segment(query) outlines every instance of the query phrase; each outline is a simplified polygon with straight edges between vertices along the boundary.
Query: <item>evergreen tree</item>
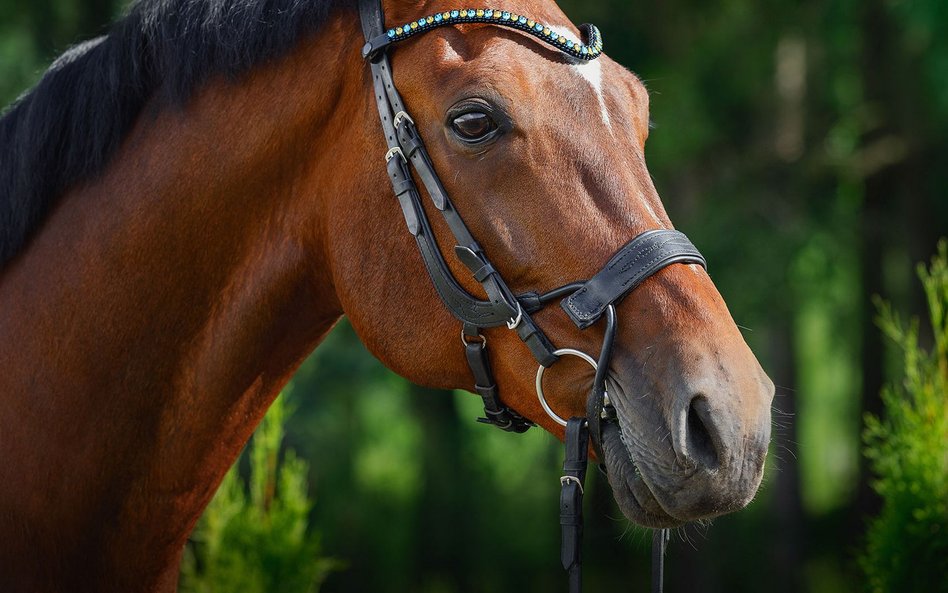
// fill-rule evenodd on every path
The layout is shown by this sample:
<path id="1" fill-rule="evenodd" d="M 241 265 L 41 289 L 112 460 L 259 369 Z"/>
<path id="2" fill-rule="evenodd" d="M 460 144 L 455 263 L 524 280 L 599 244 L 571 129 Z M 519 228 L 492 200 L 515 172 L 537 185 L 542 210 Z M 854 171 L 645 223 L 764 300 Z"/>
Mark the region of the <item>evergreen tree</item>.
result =
<path id="1" fill-rule="evenodd" d="M 948 593 L 948 435 L 948 241 L 943 240 L 929 270 L 920 265 L 918 271 L 927 297 L 934 339 L 933 351 L 927 352 L 920 346 L 918 320 L 905 324 L 886 302 L 879 301 L 879 325 L 903 355 L 904 376 L 901 382 L 888 385 L 882 393 L 886 417 L 867 416 L 865 454 L 878 478 L 872 485 L 883 501 L 882 513 L 870 522 L 865 552 L 861 560 L 870 590 L 875 593 L 922 591 Z"/>
<path id="2" fill-rule="evenodd" d="M 196 528 L 182 569 L 181 590 L 186 593 L 211 593 L 223 591 L 240 591 L 244 593 L 314 593 L 337 563 L 320 555 L 320 538 L 308 525 L 308 516 L 313 504 L 307 493 L 308 464 L 288 449 L 279 460 L 284 428 L 289 412 L 282 394 L 273 404 L 256 432 L 247 452 L 250 467 L 247 481 L 241 477 L 237 464 L 227 473 L 219 489 Z"/>

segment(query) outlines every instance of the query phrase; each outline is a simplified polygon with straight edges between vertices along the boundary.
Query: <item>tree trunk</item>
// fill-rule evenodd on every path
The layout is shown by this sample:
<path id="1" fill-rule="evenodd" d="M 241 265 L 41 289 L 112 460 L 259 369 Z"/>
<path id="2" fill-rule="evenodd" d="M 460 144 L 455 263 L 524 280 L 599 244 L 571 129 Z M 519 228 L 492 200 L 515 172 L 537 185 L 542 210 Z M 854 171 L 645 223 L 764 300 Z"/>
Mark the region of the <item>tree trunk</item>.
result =
<path id="1" fill-rule="evenodd" d="M 774 403 L 772 457 L 776 467 L 773 473 L 774 513 L 772 520 L 774 524 L 773 533 L 781 534 L 773 540 L 771 561 L 774 579 L 767 588 L 776 593 L 793 593 L 803 590 L 804 556 L 802 542 L 806 541 L 805 520 L 801 497 L 798 446 L 796 388 L 797 366 L 795 352 L 795 334 L 792 316 L 778 322 L 771 341 L 772 377 L 777 387 Z"/>

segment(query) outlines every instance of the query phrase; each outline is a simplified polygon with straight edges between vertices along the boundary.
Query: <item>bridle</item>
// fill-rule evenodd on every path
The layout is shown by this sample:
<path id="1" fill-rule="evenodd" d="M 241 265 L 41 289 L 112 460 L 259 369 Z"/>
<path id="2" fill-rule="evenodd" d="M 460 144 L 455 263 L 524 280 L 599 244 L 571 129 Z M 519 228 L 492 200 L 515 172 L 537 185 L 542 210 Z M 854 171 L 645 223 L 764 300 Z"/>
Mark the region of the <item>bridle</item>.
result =
<path id="1" fill-rule="evenodd" d="M 407 226 L 415 240 L 435 289 L 450 312 L 462 323 L 461 339 L 475 382 L 474 390 L 483 399 L 485 416 L 477 420 L 511 432 L 522 433 L 535 424 L 502 403 L 487 355 L 487 342 L 480 330 L 505 325 L 520 337 L 540 365 L 536 379 L 537 394 L 545 411 L 557 422 L 566 426 L 564 475 L 561 479 L 562 564 L 568 573 L 571 593 L 581 591 L 582 501 L 589 443 L 602 463 L 602 424 L 616 421 L 616 413 L 607 396 L 605 382 L 617 325 L 615 304 L 647 278 L 673 263 L 706 265 L 705 260 L 684 234 L 674 230 L 659 229 L 642 232 L 617 251 L 601 270 L 587 281 L 570 283 L 547 292 L 514 293 L 471 234 L 449 198 L 395 86 L 387 52 L 392 44 L 440 26 L 468 23 L 487 23 L 521 30 L 577 60 L 594 60 L 602 54 L 602 37 L 594 25 L 580 26 L 586 42 L 578 43 L 550 27 L 523 15 L 492 9 L 468 9 L 439 12 L 386 30 L 380 0 L 359 0 L 360 19 L 366 41 L 362 53 L 369 63 L 378 110 L 388 149 L 385 158 L 388 174 Z M 595 367 L 595 377 L 586 407 L 586 418 L 561 419 L 548 405 L 542 391 L 543 371 L 565 355 L 579 356 Z M 574 349 L 556 349 L 530 315 L 556 300 L 579 329 L 586 329 L 604 317 L 605 333 L 598 361 Z M 447 265 L 435 239 L 417 187 L 409 169 L 410 164 L 456 240 L 455 255 L 481 285 L 488 300 L 479 299 L 462 288 Z M 652 591 L 661 592 L 667 529 L 654 531 L 652 559 Z"/>

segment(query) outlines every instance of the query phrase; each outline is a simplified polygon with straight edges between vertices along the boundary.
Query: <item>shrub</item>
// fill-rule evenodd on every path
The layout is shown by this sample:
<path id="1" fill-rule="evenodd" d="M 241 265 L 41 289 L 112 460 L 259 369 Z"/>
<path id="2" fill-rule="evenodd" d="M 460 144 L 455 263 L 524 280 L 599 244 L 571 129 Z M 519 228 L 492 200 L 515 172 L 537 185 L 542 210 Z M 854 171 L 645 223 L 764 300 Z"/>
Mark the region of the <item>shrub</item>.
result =
<path id="1" fill-rule="evenodd" d="M 934 339 L 932 351 L 927 353 L 919 344 L 918 319 L 904 323 L 888 303 L 878 300 L 880 328 L 897 346 L 902 356 L 904 376 L 900 382 L 887 385 L 882 394 L 886 416 L 882 419 L 870 416 L 866 418 L 865 453 L 876 476 L 873 487 L 883 500 L 881 514 L 869 521 L 866 545 L 860 561 L 872 593 L 912 591 L 948 592 L 948 244 L 943 239 L 929 269 L 919 264 L 918 273 L 925 289 Z"/>
<path id="2" fill-rule="evenodd" d="M 279 457 L 288 412 L 282 394 L 273 404 L 255 433 L 248 451 L 250 470 L 246 482 L 239 474 L 237 464 L 227 473 L 218 491 L 197 525 L 183 565 L 180 591 L 187 593 L 239 592 L 243 593 L 314 593 L 337 563 L 320 555 L 319 537 L 308 525 L 308 516 L 313 504 L 307 496 L 307 464 L 290 450 L 286 451 L 281 463 Z"/>

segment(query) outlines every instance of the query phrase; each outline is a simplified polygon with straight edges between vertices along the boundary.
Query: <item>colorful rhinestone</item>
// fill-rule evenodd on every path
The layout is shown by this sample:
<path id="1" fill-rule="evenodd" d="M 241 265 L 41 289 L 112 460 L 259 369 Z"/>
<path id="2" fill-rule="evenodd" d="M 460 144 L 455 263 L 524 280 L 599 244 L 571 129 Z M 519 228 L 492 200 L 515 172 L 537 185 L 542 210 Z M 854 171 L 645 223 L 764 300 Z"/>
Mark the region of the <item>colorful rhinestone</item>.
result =
<path id="1" fill-rule="evenodd" d="M 492 22 L 524 31 L 554 46 L 561 51 L 575 57 L 586 60 L 596 59 L 602 52 L 603 43 L 600 31 L 594 25 L 583 25 L 584 33 L 587 37 L 587 44 L 576 42 L 553 30 L 549 27 L 524 15 L 488 8 L 477 9 L 469 8 L 440 12 L 385 31 L 385 36 L 391 41 L 401 41 L 419 32 L 442 25 L 469 22 Z"/>

